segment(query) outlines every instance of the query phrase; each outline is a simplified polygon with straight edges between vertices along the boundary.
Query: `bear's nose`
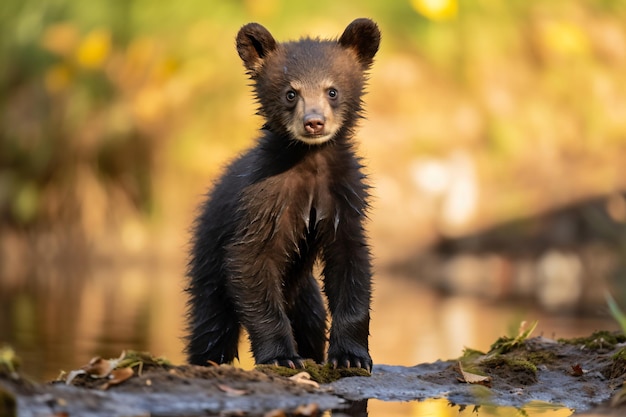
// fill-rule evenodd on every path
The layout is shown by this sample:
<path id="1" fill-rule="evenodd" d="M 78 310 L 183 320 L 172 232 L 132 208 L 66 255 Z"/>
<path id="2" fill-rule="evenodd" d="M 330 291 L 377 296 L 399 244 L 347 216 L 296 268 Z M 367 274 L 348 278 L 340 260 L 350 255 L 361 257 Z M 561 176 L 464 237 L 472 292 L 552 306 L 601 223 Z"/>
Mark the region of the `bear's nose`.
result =
<path id="1" fill-rule="evenodd" d="M 316 114 L 309 114 L 304 117 L 304 125 L 305 131 L 309 134 L 317 135 L 323 132 L 325 121 L 323 116 Z"/>

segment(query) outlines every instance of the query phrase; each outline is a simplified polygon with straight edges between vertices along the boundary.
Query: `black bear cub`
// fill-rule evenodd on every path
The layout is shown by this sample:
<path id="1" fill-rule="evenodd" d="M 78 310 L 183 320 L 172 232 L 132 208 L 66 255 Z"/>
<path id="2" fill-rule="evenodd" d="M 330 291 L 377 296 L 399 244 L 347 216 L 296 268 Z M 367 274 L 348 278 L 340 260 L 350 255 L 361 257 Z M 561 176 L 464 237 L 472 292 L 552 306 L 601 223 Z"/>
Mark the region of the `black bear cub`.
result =
<path id="1" fill-rule="evenodd" d="M 302 39 L 294 42 L 278 43 L 266 28 L 254 22 L 243 26 L 236 37 L 236 47 L 254 87 L 260 114 L 265 120 L 257 145 L 233 161 L 211 191 L 195 223 L 188 273 L 189 317 L 186 353 L 191 364 L 228 363 L 238 357 L 238 341 L 242 324 L 247 331 L 256 363 L 303 368 L 303 358 L 310 358 L 319 363 L 324 361 L 327 336 L 327 314 L 319 286 L 311 271 L 318 258 L 323 268 L 323 286 L 331 317 L 327 361 L 334 366 L 372 369 L 368 346 L 371 290 L 370 256 L 363 225 L 367 203 L 368 191 L 361 165 L 353 150 L 353 132 L 362 112 L 362 98 L 368 70 L 379 47 L 380 33 L 376 24 L 368 19 L 356 19 L 348 26 L 338 40 Z"/>

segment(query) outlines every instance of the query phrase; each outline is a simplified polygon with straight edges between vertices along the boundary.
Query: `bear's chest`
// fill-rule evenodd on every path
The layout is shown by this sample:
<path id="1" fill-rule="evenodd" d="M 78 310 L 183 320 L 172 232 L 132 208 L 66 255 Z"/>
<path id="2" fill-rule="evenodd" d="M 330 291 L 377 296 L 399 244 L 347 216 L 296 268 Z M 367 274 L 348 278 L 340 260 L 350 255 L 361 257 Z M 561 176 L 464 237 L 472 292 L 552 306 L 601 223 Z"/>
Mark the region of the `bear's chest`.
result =
<path id="1" fill-rule="evenodd" d="M 326 159 L 320 156 L 309 159 L 279 175 L 275 180 L 275 189 L 270 192 L 280 203 L 284 207 L 294 216 L 302 218 L 306 224 L 307 228 L 311 227 L 321 221 L 333 216 L 335 209 L 335 197 L 333 191 L 333 172 Z"/>
<path id="2" fill-rule="evenodd" d="M 338 197 L 334 189 L 335 173 L 328 161 L 323 155 L 313 155 L 277 174 L 266 177 L 246 188 L 243 195 L 244 219 L 249 231 L 255 230 L 264 236 L 263 230 L 271 231 L 272 235 L 280 235 L 284 233 L 295 236 L 312 231 L 321 223 L 328 222 L 335 223 L 338 216 Z"/>

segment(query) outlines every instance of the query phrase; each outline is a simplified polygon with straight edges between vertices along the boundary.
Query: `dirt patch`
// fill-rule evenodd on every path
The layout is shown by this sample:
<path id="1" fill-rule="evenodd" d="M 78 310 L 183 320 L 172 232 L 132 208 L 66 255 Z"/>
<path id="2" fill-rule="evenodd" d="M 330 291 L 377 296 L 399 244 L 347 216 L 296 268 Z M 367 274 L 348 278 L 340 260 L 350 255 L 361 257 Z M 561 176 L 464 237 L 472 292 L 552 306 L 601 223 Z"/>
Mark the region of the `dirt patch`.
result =
<path id="1" fill-rule="evenodd" d="M 507 349 L 501 349 L 495 344 L 489 352 L 468 351 L 458 359 L 408 367 L 376 365 L 371 376 L 349 376 L 352 370 L 334 374 L 330 368 L 307 364 L 310 376 L 325 383 L 317 385 L 308 380 L 300 381 L 288 378 L 294 371 L 265 366 L 253 371 L 246 371 L 230 366 L 175 366 L 165 362 L 151 362 L 146 358 L 126 361 L 133 370 L 131 375 L 115 384 L 110 384 L 111 377 L 96 378 L 85 373 L 74 375 L 69 386 L 66 382 L 40 383 L 29 381 L 15 369 L 0 368 L 0 415 L 82 415 L 86 416 L 203 415 L 263 415 L 272 410 L 280 410 L 285 415 L 314 415 L 321 410 L 343 409 L 342 414 L 363 415 L 366 399 L 373 398 L 389 401 L 405 401 L 432 398 L 446 398 L 456 404 L 488 404 L 519 407 L 531 401 L 543 401 L 568 407 L 581 412 L 605 404 L 604 413 L 619 415 L 624 409 L 607 407 L 611 398 L 619 398 L 626 375 L 626 341 L 621 334 L 614 341 L 604 333 L 595 333 L 588 338 L 564 341 L 535 338 L 509 343 Z M 489 383 L 475 384 L 464 382 L 460 365 L 467 375 L 484 375 Z"/>

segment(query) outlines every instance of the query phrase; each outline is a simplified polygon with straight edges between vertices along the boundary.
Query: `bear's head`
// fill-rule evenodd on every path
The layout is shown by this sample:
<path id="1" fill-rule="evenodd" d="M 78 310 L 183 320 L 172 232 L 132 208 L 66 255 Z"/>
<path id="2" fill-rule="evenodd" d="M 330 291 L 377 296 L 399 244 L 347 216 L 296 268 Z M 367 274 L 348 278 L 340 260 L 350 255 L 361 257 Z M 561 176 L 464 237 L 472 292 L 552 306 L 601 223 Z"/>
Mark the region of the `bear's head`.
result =
<path id="1" fill-rule="evenodd" d="M 258 113 L 266 119 L 266 127 L 275 133 L 311 145 L 321 144 L 334 139 L 348 137 L 361 114 L 363 93 L 367 77 L 366 73 L 372 63 L 379 46 L 381 34 L 377 26 L 371 19 L 355 19 L 337 40 L 326 40 L 303 38 L 298 41 L 278 43 L 266 28 L 256 23 L 247 24 L 240 29 L 236 39 L 237 50 L 250 77 L 254 83 L 256 97 L 260 105 Z"/>

